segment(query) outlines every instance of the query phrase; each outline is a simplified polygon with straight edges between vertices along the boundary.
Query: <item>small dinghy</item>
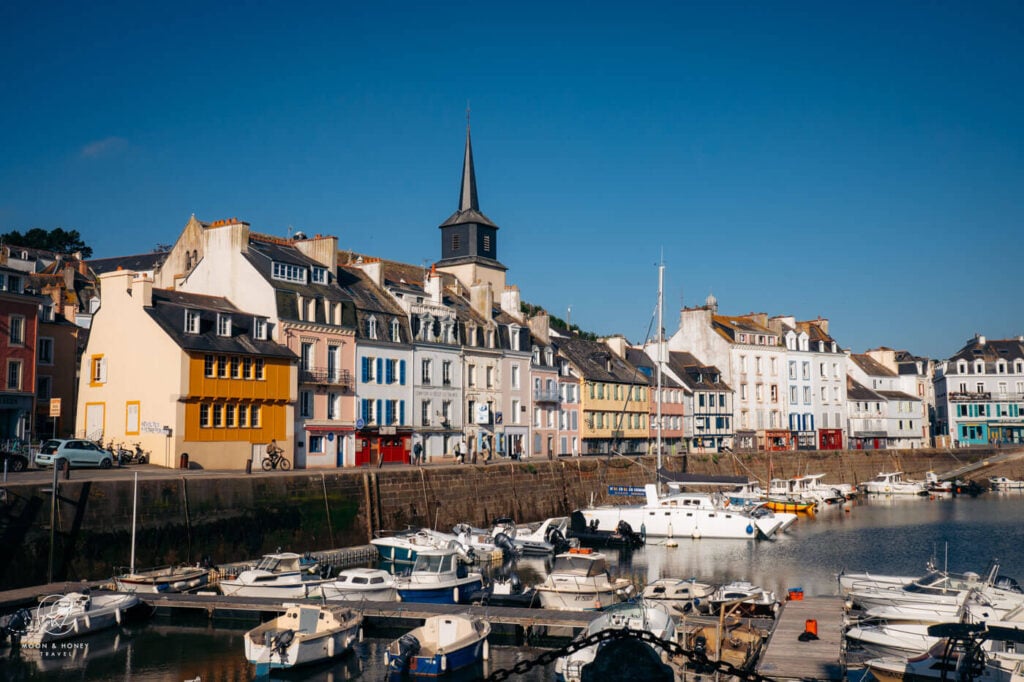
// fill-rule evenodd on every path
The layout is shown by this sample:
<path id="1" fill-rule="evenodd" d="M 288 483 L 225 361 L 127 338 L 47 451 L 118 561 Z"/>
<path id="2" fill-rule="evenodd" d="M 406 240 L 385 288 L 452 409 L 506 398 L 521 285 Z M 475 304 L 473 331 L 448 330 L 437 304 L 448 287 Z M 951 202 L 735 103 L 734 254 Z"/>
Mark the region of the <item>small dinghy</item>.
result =
<path id="1" fill-rule="evenodd" d="M 83 636 L 100 630 L 116 626 L 149 610 L 136 595 L 116 593 L 94 594 L 84 591 L 51 596 L 44 599 L 31 613 L 31 620 L 20 640 L 23 647 L 38 648 L 45 643 L 73 637 Z"/>
<path id="2" fill-rule="evenodd" d="M 249 631 L 245 637 L 245 654 L 248 661 L 256 666 L 256 676 L 269 674 L 270 669 L 287 669 L 297 666 L 325 661 L 345 653 L 353 643 L 359 640 L 362 615 L 352 609 L 339 605 L 289 605 L 284 614 Z"/>
<path id="3" fill-rule="evenodd" d="M 491 630 L 490 622 L 465 615 L 440 615 L 427 618 L 424 625 L 409 632 L 390 644 L 385 653 L 385 662 L 389 675 L 438 676 L 473 665 L 489 657 L 487 638 Z"/>

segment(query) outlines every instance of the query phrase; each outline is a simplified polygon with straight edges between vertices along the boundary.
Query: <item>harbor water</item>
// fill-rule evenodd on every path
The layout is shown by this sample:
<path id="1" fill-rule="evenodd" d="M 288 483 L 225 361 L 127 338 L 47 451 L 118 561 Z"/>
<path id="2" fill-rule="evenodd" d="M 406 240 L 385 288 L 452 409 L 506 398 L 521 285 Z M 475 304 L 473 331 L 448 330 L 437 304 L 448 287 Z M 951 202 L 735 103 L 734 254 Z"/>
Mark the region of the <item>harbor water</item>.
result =
<path id="1" fill-rule="evenodd" d="M 703 582 L 749 580 L 784 596 L 788 590 L 799 586 L 808 595 L 829 595 L 837 593 L 837 574 L 843 570 L 898 574 L 922 574 L 929 559 L 954 571 L 984 572 L 992 559 L 1001 563 L 1000 573 L 1024 579 L 1024 495 L 987 493 L 976 498 L 888 498 L 857 501 L 848 508 L 827 508 L 812 519 L 801 518 L 785 536 L 773 541 L 739 541 L 677 538 L 678 547 L 669 547 L 654 538 L 645 548 L 630 553 L 608 552 L 615 571 L 641 585 L 658 577 L 693 578 Z M 12 660 L 7 650 L 1 650 L 0 680 L 123 680 L 165 682 L 254 679 L 254 670 L 244 659 L 242 637 L 255 622 L 223 620 L 208 621 L 205 617 L 160 616 L 145 624 L 100 633 L 64 643 L 60 649 L 44 653 L 31 650 Z M 368 629 L 366 638 L 355 651 L 327 665 L 291 672 L 286 678 L 312 680 L 382 679 L 384 646 L 401 632 Z M 543 650 L 500 641 L 492 643 L 490 661 L 453 679 L 472 679 L 538 656 Z M 526 558 L 517 568 L 526 585 L 544 576 L 550 562 Z M 548 680 L 554 676 L 550 667 L 535 669 L 519 680 Z"/>

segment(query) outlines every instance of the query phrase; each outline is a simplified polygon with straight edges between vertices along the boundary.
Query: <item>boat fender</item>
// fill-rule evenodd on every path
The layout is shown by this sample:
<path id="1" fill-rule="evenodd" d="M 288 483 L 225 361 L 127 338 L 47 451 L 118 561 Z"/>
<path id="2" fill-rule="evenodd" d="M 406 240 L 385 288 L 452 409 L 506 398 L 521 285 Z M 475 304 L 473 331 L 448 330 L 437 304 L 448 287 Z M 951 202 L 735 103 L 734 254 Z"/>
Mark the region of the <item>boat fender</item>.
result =
<path id="1" fill-rule="evenodd" d="M 364 634 L 362 629 L 361 626 L 358 630 L 358 636 L 357 638 L 359 642 L 363 642 L 364 640 Z"/>
<path id="2" fill-rule="evenodd" d="M 329 657 L 334 657 L 335 653 L 335 642 L 333 637 L 328 637 L 326 643 L 326 655 Z"/>
<path id="3" fill-rule="evenodd" d="M 445 654 L 441 656 L 440 664 L 440 668 L 442 672 L 446 672 L 447 670 L 447 655 Z"/>
<path id="4" fill-rule="evenodd" d="M 80 629 L 80 620 L 76 618 L 74 622 L 73 629 L 76 634 L 78 634 Z"/>
<path id="5" fill-rule="evenodd" d="M 482 657 L 485 661 L 489 660 L 489 642 L 484 639 L 482 653 Z"/>
<path id="6" fill-rule="evenodd" d="M 459 589 L 457 586 L 453 588 L 453 603 L 454 603 L 458 604 L 460 600 L 459 599 Z"/>
<path id="7" fill-rule="evenodd" d="M 752 524 L 748 524 L 746 528 L 747 535 L 748 534 L 753 534 L 754 530 L 754 528 Z"/>
<path id="8" fill-rule="evenodd" d="M 119 626 L 122 622 L 122 617 L 121 610 L 118 608 L 119 609 L 115 609 L 115 621 Z"/>

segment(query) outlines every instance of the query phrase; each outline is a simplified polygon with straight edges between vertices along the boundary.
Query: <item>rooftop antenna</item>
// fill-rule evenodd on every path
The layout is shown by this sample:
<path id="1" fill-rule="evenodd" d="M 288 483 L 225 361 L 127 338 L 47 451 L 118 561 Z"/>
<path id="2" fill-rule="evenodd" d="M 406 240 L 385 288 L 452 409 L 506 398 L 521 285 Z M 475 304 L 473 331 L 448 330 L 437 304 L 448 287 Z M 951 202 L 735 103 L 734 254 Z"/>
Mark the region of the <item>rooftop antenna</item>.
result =
<path id="1" fill-rule="evenodd" d="M 572 308 L 570 304 L 567 308 L 567 318 L 566 322 L 567 330 L 572 328 L 571 327 L 571 316 Z"/>

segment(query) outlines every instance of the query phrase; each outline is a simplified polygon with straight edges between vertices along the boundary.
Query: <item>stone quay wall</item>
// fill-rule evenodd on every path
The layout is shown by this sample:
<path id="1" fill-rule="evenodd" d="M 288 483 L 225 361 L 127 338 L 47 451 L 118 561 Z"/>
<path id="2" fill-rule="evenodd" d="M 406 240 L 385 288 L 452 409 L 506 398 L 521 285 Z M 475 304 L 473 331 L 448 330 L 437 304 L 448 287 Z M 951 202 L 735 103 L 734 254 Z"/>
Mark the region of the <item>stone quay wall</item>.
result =
<path id="1" fill-rule="evenodd" d="M 627 501 L 631 498 L 608 498 L 607 486 L 641 486 L 654 479 L 655 458 L 581 457 L 490 464 L 309 471 L 253 475 L 193 472 L 175 477 L 161 475 L 139 480 L 135 567 L 193 563 L 207 557 L 215 563 L 252 559 L 277 549 L 306 552 L 363 544 L 379 532 L 425 526 L 447 530 L 460 521 L 483 527 L 496 517 L 507 516 L 525 523 L 563 515 L 592 502 Z M 55 530 L 53 575 L 55 580 L 103 579 L 130 562 L 133 488 L 132 479 L 90 480 L 87 473 L 78 471 L 60 485 Z M 911 478 L 931 469 L 941 473 L 993 454 L 988 450 L 954 451 L 912 450 L 906 451 L 799 452 L 673 456 L 665 458 L 665 469 L 693 473 L 746 476 L 761 479 L 823 473 L 830 482 L 860 483 L 882 471 L 902 470 Z M 44 583 L 48 574 L 50 543 L 50 486 L 19 484 L 13 475 L 5 486 L 6 498 L 0 501 L 0 590 Z"/>

